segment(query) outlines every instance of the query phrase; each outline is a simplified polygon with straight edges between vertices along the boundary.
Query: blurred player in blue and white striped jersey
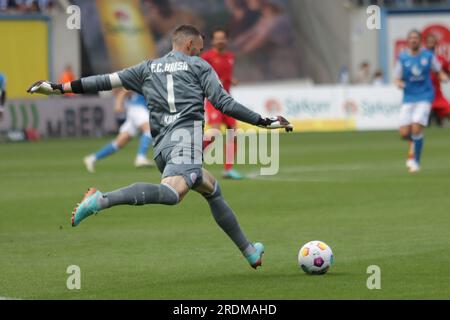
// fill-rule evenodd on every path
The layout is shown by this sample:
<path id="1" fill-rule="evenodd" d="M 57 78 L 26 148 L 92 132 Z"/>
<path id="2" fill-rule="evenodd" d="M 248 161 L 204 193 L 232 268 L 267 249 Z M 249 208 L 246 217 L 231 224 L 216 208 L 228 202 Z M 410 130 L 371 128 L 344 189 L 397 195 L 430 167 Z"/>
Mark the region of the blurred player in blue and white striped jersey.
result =
<path id="1" fill-rule="evenodd" d="M 134 137 L 141 133 L 140 143 L 135 161 L 135 167 L 145 167 L 152 166 L 153 163 L 146 157 L 152 140 L 149 121 L 149 113 L 146 101 L 142 95 L 130 91 L 122 90 L 118 94 L 116 101 L 115 111 L 118 112 L 126 111 L 126 120 L 120 128 L 119 133 L 115 140 L 105 146 L 97 152 L 84 158 L 84 164 L 89 172 L 95 172 L 95 163 L 100 160 L 105 158 L 115 153 L 127 145 L 132 139 Z"/>
<path id="2" fill-rule="evenodd" d="M 407 166 L 411 174 L 420 171 L 420 163 L 424 140 L 423 129 L 428 126 L 429 118 L 435 94 L 431 76 L 431 71 L 438 72 L 440 76 L 441 81 L 448 81 L 448 77 L 441 69 L 441 65 L 432 51 L 421 48 L 422 36 L 418 30 L 413 30 L 408 35 L 408 49 L 400 54 L 395 70 L 395 79 L 396 85 L 404 91 L 403 103 L 400 114 L 400 135 L 411 144 Z"/>

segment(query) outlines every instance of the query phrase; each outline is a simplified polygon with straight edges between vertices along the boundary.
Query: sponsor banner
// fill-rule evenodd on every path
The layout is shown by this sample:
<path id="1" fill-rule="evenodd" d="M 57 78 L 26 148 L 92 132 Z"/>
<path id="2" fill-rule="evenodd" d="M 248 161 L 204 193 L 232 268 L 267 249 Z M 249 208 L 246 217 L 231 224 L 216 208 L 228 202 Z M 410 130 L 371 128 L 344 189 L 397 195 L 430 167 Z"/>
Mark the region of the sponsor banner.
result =
<path id="1" fill-rule="evenodd" d="M 100 21 L 108 50 L 110 56 L 112 61 L 112 66 L 114 70 L 122 69 L 136 64 L 148 58 L 154 58 L 156 54 L 156 47 L 153 40 L 153 37 L 146 26 L 144 19 L 140 10 L 140 4 L 139 0 L 131 0 L 127 1 L 117 0 L 96 0 L 100 17 Z"/>
<path id="2" fill-rule="evenodd" d="M 279 115 L 285 115 L 296 127 L 296 131 L 335 131 L 358 130 L 389 130 L 398 128 L 398 119 L 402 97 L 402 92 L 394 87 L 389 86 L 383 87 L 361 86 L 349 87 L 329 86 L 307 87 L 291 87 L 285 88 L 261 85 L 236 87 L 232 93 L 236 100 L 242 103 L 258 113 L 269 117 Z M 240 127 L 246 127 L 243 123 Z"/>
<path id="3" fill-rule="evenodd" d="M 388 28 L 388 43 L 389 63 L 391 75 L 399 53 L 406 48 L 406 39 L 409 32 L 414 29 L 421 31 L 424 36 L 422 41 L 425 42 L 425 36 L 431 33 L 437 37 L 439 44 L 436 52 L 450 61 L 450 21 L 448 13 L 437 14 L 435 13 L 410 13 L 412 14 L 390 15 L 388 17 Z"/>
<path id="4" fill-rule="evenodd" d="M 37 79 L 49 79 L 49 55 L 48 22 L 45 20 L 21 20 L 18 16 L 17 20 L 9 17 L 3 21 L 0 17 L 0 32 L 1 36 L 0 59 L 0 71 L 6 78 L 6 84 L 8 99 L 19 98 L 27 96 L 26 88 Z"/>
<path id="5" fill-rule="evenodd" d="M 337 107 L 343 108 L 345 112 L 345 116 L 354 120 L 356 125 L 356 130 L 389 130 L 398 128 L 398 123 L 403 94 L 402 91 L 393 86 L 381 87 L 367 87 L 350 87 L 344 94 L 344 100 L 342 105 Z"/>
<path id="6" fill-rule="evenodd" d="M 339 87 L 335 86 L 313 87 L 275 86 L 261 85 L 259 86 L 242 86 L 233 90 L 233 95 L 237 100 L 253 110 L 265 116 L 285 115 L 296 127 L 296 131 L 325 131 L 386 130 L 397 129 L 402 95 L 401 91 L 392 86 L 382 87 Z M 24 132 L 29 139 L 38 135 L 45 138 L 80 137 L 97 137 L 116 132 L 117 126 L 113 110 L 114 102 L 114 97 L 55 97 L 47 99 L 29 99 L 11 100 L 7 102 L 4 118 L 0 123 L 0 131 L 11 135 L 19 140 Z M 240 124 L 240 128 L 248 128 L 244 124 Z"/>
<path id="7" fill-rule="evenodd" d="M 113 98 L 83 97 L 72 98 L 58 97 L 48 99 L 18 100 L 11 100 L 7 102 L 4 118 L 0 123 L 0 131 L 7 132 L 10 140 L 19 140 L 11 137 L 19 137 L 19 133 L 25 133 L 29 140 L 35 140 L 37 136 L 42 137 L 56 138 L 69 137 L 99 137 L 116 131 L 117 128 L 113 110 L 114 102 Z"/>

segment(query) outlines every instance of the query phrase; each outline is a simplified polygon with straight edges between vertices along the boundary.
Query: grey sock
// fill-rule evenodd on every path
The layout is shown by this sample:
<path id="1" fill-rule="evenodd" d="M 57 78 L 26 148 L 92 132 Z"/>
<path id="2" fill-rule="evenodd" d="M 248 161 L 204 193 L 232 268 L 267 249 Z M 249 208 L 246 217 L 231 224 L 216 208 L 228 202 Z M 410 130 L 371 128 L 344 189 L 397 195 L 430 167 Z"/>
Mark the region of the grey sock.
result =
<path id="1" fill-rule="evenodd" d="M 252 246 L 241 229 L 235 215 L 232 210 L 223 198 L 219 184 L 216 182 L 215 190 L 213 194 L 205 197 L 209 204 L 212 213 L 217 223 L 222 229 L 231 239 L 236 245 L 243 254 L 246 255 L 253 249 L 254 250 L 253 246 Z"/>
<path id="2" fill-rule="evenodd" d="M 104 194 L 100 201 L 101 208 L 104 209 L 119 205 L 130 205 L 141 206 L 147 204 L 155 204 L 174 205 L 179 202 L 179 195 L 174 189 L 167 185 L 163 184 L 158 185 L 142 183 L 137 183 L 130 186 L 110 192 Z"/>

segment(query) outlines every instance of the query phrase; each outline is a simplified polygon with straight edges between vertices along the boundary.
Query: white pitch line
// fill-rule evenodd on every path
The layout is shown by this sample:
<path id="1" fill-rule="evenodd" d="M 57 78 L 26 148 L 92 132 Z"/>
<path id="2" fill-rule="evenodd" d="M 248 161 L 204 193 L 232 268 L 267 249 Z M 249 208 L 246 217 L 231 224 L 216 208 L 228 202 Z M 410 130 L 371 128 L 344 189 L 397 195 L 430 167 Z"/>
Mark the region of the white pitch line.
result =
<path id="1" fill-rule="evenodd" d="M 253 180 L 274 181 L 295 182 L 314 182 L 312 183 L 319 182 L 342 182 L 345 180 L 341 179 L 337 180 L 338 179 L 332 179 L 325 177 L 293 177 L 291 176 L 287 177 L 282 175 L 266 176 L 261 176 L 259 173 L 255 172 L 250 172 L 252 173 L 248 173 L 244 176 L 248 179 Z"/>
<path id="2" fill-rule="evenodd" d="M 6 297 L 0 296 L 0 300 L 22 300 L 17 298 Z"/>

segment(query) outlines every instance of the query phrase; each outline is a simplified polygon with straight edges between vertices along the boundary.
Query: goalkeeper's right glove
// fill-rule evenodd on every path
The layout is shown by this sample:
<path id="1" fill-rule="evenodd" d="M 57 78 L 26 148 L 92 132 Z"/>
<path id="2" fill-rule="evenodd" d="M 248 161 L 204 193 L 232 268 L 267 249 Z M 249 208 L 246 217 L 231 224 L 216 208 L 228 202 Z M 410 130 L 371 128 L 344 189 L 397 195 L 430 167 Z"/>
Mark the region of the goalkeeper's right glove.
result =
<path id="1" fill-rule="evenodd" d="M 47 81 L 37 81 L 28 88 L 27 92 L 31 94 L 38 93 L 38 94 L 49 95 L 61 95 L 65 93 L 62 84 L 55 84 L 51 82 Z"/>
<path id="2" fill-rule="evenodd" d="M 277 116 L 279 117 L 267 118 L 260 118 L 260 119 L 257 125 L 258 126 L 262 128 L 269 129 L 280 129 L 284 128 L 287 132 L 292 132 L 294 128 L 292 124 L 290 124 L 288 120 L 281 116 Z"/>

